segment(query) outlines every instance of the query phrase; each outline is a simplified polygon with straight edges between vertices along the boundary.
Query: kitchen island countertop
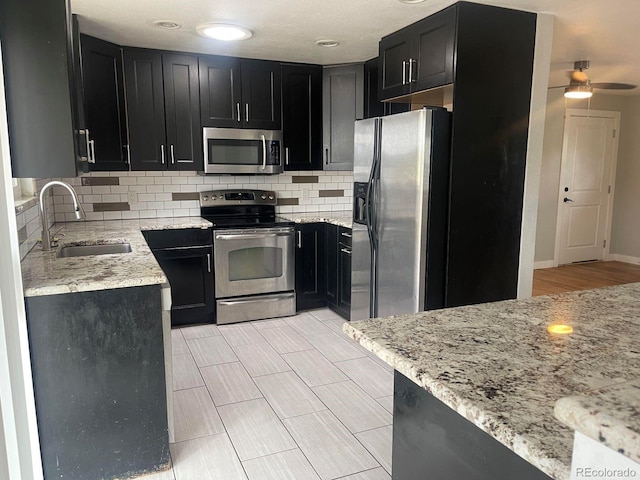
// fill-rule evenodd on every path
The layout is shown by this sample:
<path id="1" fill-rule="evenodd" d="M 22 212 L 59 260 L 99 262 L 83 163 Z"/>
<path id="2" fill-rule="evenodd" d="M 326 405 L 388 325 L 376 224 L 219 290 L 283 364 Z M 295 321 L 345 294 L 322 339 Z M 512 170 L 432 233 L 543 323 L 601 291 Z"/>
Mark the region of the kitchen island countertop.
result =
<path id="1" fill-rule="evenodd" d="M 348 228 L 352 228 L 353 219 L 352 218 L 353 215 L 351 210 L 346 211 L 324 211 L 300 213 L 280 214 L 278 215 L 281 217 L 296 223 L 327 223 Z"/>
<path id="2" fill-rule="evenodd" d="M 583 396 L 595 390 L 640 378 L 640 354 L 637 348 L 637 333 L 640 329 L 640 283 L 607 288 L 454 308 L 380 319 L 358 321 L 344 325 L 344 332 L 392 366 L 398 371 L 533 465 L 555 479 L 569 479 L 574 432 L 578 425 L 565 426 L 554 415 L 554 405 L 563 397 Z M 627 427 L 622 435 L 616 428 L 607 431 L 611 445 L 623 444 L 627 456 L 636 460 L 640 454 L 637 441 L 624 444 L 626 436 L 640 430 L 640 417 L 627 415 L 619 420 Z M 621 411 L 629 412 L 638 407 L 630 404 L 627 387 L 622 394 L 618 388 L 613 399 L 604 403 L 605 412 L 615 416 Z M 566 335 L 547 333 L 549 324 L 565 324 L 573 326 L 573 333 Z M 564 403 L 564 416 L 585 406 L 574 400 Z"/>

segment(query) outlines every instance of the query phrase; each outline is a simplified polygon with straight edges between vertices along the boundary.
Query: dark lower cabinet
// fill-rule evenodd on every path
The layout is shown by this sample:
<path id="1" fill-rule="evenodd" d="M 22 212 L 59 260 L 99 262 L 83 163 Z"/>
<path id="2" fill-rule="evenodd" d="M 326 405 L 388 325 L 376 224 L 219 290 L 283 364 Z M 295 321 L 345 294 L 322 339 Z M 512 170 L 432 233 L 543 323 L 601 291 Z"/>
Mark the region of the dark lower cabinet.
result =
<path id="1" fill-rule="evenodd" d="M 318 65 L 282 64 L 282 122 L 285 165 L 285 170 L 322 170 L 322 67 Z"/>
<path id="2" fill-rule="evenodd" d="M 172 326 L 178 326 L 196 323 L 213 323 L 215 319 L 215 309 L 212 235 L 211 229 L 182 229 L 178 230 L 146 231 L 144 234 L 146 240 L 169 281 L 172 296 L 171 319 Z"/>
<path id="3" fill-rule="evenodd" d="M 351 236 L 352 232 L 349 228 L 328 224 L 326 228 L 327 288 L 327 301 L 329 308 L 339 314 L 348 321 L 350 319 L 351 301 Z"/>
<path id="4" fill-rule="evenodd" d="M 124 79 L 121 49 L 118 45 L 86 35 L 80 35 L 82 70 L 82 83 L 85 119 L 85 137 L 88 143 L 89 169 L 93 171 L 109 171 L 128 170 L 128 147 L 124 91 Z"/>
<path id="5" fill-rule="evenodd" d="M 161 293 L 160 285 L 145 286 L 25 298 L 25 304 L 40 448 L 45 479 L 75 480 L 129 478 L 170 468 Z"/>
<path id="6" fill-rule="evenodd" d="M 526 461 L 468 420 L 456 412 L 396 370 L 394 376 L 393 441 L 392 454 L 393 480 L 414 480 L 418 479 L 441 480 L 461 479 L 470 480 L 550 480 L 549 476 Z"/>
<path id="7" fill-rule="evenodd" d="M 326 296 L 327 280 L 326 271 L 326 254 L 325 247 L 326 243 L 324 223 L 296 224 L 296 253 L 295 257 L 296 281 L 296 310 L 302 310 L 326 307 L 327 303 Z"/>

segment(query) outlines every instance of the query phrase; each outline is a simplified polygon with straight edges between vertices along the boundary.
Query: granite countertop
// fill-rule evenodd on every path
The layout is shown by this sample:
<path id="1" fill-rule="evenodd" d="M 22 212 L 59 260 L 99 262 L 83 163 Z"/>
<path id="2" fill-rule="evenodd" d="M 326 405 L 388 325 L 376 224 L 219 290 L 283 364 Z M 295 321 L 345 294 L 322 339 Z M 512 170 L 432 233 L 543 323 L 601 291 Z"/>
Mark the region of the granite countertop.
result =
<path id="1" fill-rule="evenodd" d="M 554 417 L 554 405 L 559 398 L 588 394 L 596 389 L 640 378 L 640 354 L 637 340 L 640 329 L 640 283 L 600 289 L 461 307 L 388 318 L 353 322 L 343 327 L 346 333 L 410 379 L 552 478 L 564 480 L 569 479 L 574 431 Z M 614 389 L 591 395 L 590 402 L 606 399 L 607 411 L 626 410 L 627 414 L 619 420 L 637 433 L 640 428 L 637 397 L 634 404 L 626 404 L 628 391 Z M 628 446 L 616 428 L 608 432 L 610 444 L 623 448 L 631 458 L 637 458 L 638 451 L 630 452 L 630 447 L 637 448 L 637 442 Z M 547 333 L 547 326 L 555 323 L 572 325 L 573 333 L 565 335 Z M 566 405 L 567 410 L 582 409 L 581 402 Z"/>
<path id="2" fill-rule="evenodd" d="M 193 228 L 210 228 L 212 223 L 199 217 L 179 217 L 177 218 L 77 222 L 59 223 L 54 225 L 51 230 L 59 240 L 59 246 L 47 252 L 42 251 L 41 246 L 37 244 L 21 263 L 23 282 L 24 296 L 28 297 L 159 284 L 165 283 L 167 279 L 140 231 L 149 230 Z M 125 241 L 131 243 L 132 253 L 63 258 L 56 258 L 59 249 L 66 245 L 105 243 L 117 243 Z"/>
<path id="3" fill-rule="evenodd" d="M 640 463 L 640 377 L 630 381 L 591 391 L 586 394 L 562 398 L 555 403 L 555 416 L 566 425 L 624 455 L 636 462 Z M 636 355 L 640 354 L 636 349 Z"/>
<path id="4" fill-rule="evenodd" d="M 288 220 L 293 221 L 296 223 L 314 223 L 323 222 L 345 227 L 348 228 L 352 228 L 353 219 L 353 215 L 351 210 L 347 211 L 324 211 L 300 213 L 283 214 L 279 214 L 279 216 Z"/>

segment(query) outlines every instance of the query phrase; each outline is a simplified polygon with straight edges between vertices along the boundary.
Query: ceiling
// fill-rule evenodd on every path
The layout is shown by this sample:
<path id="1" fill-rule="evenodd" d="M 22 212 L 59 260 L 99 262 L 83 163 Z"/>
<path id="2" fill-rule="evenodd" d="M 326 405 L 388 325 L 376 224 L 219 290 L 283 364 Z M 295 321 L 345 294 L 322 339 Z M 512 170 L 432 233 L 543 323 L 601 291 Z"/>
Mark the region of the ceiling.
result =
<path id="1" fill-rule="evenodd" d="M 454 0 L 427 0 L 421 3 L 405 4 L 395 0 L 85 0 L 71 0 L 72 11 L 80 16 L 80 31 L 123 45 L 286 61 L 306 62 L 327 65 L 361 61 L 377 56 L 379 38 L 451 5 Z M 574 60 L 588 59 L 592 62 L 588 75 L 593 82 L 619 82 L 640 84 L 640 37 L 636 33 L 640 16 L 640 3 L 636 0 L 617 0 L 606 2 L 599 0 L 482 0 L 483 3 L 555 15 L 550 85 L 567 84 L 567 71 L 572 70 Z M 205 39 L 196 34 L 195 27 L 204 22 L 231 22 L 249 27 L 255 32 L 251 39 L 233 44 Z M 178 30 L 163 30 L 152 25 L 155 20 L 172 20 L 182 25 Z M 314 44 L 320 39 L 334 39 L 342 43 L 333 48 L 321 48 Z M 640 89 L 636 89 L 621 94 L 640 94 Z"/>

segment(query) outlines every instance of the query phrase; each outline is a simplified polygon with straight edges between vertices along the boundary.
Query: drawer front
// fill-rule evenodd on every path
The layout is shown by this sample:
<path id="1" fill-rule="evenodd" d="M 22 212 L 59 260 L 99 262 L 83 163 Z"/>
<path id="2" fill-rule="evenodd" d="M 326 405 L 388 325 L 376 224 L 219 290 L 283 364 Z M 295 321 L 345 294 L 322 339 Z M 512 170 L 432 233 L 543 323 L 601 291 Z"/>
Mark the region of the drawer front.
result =
<path id="1" fill-rule="evenodd" d="M 212 229 L 189 228 L 191 229 L 150 230 L 144 231 L 143 234 L 150 248 L 154 249 L 180 247 L 203 246 L 212 245 Z"/>

